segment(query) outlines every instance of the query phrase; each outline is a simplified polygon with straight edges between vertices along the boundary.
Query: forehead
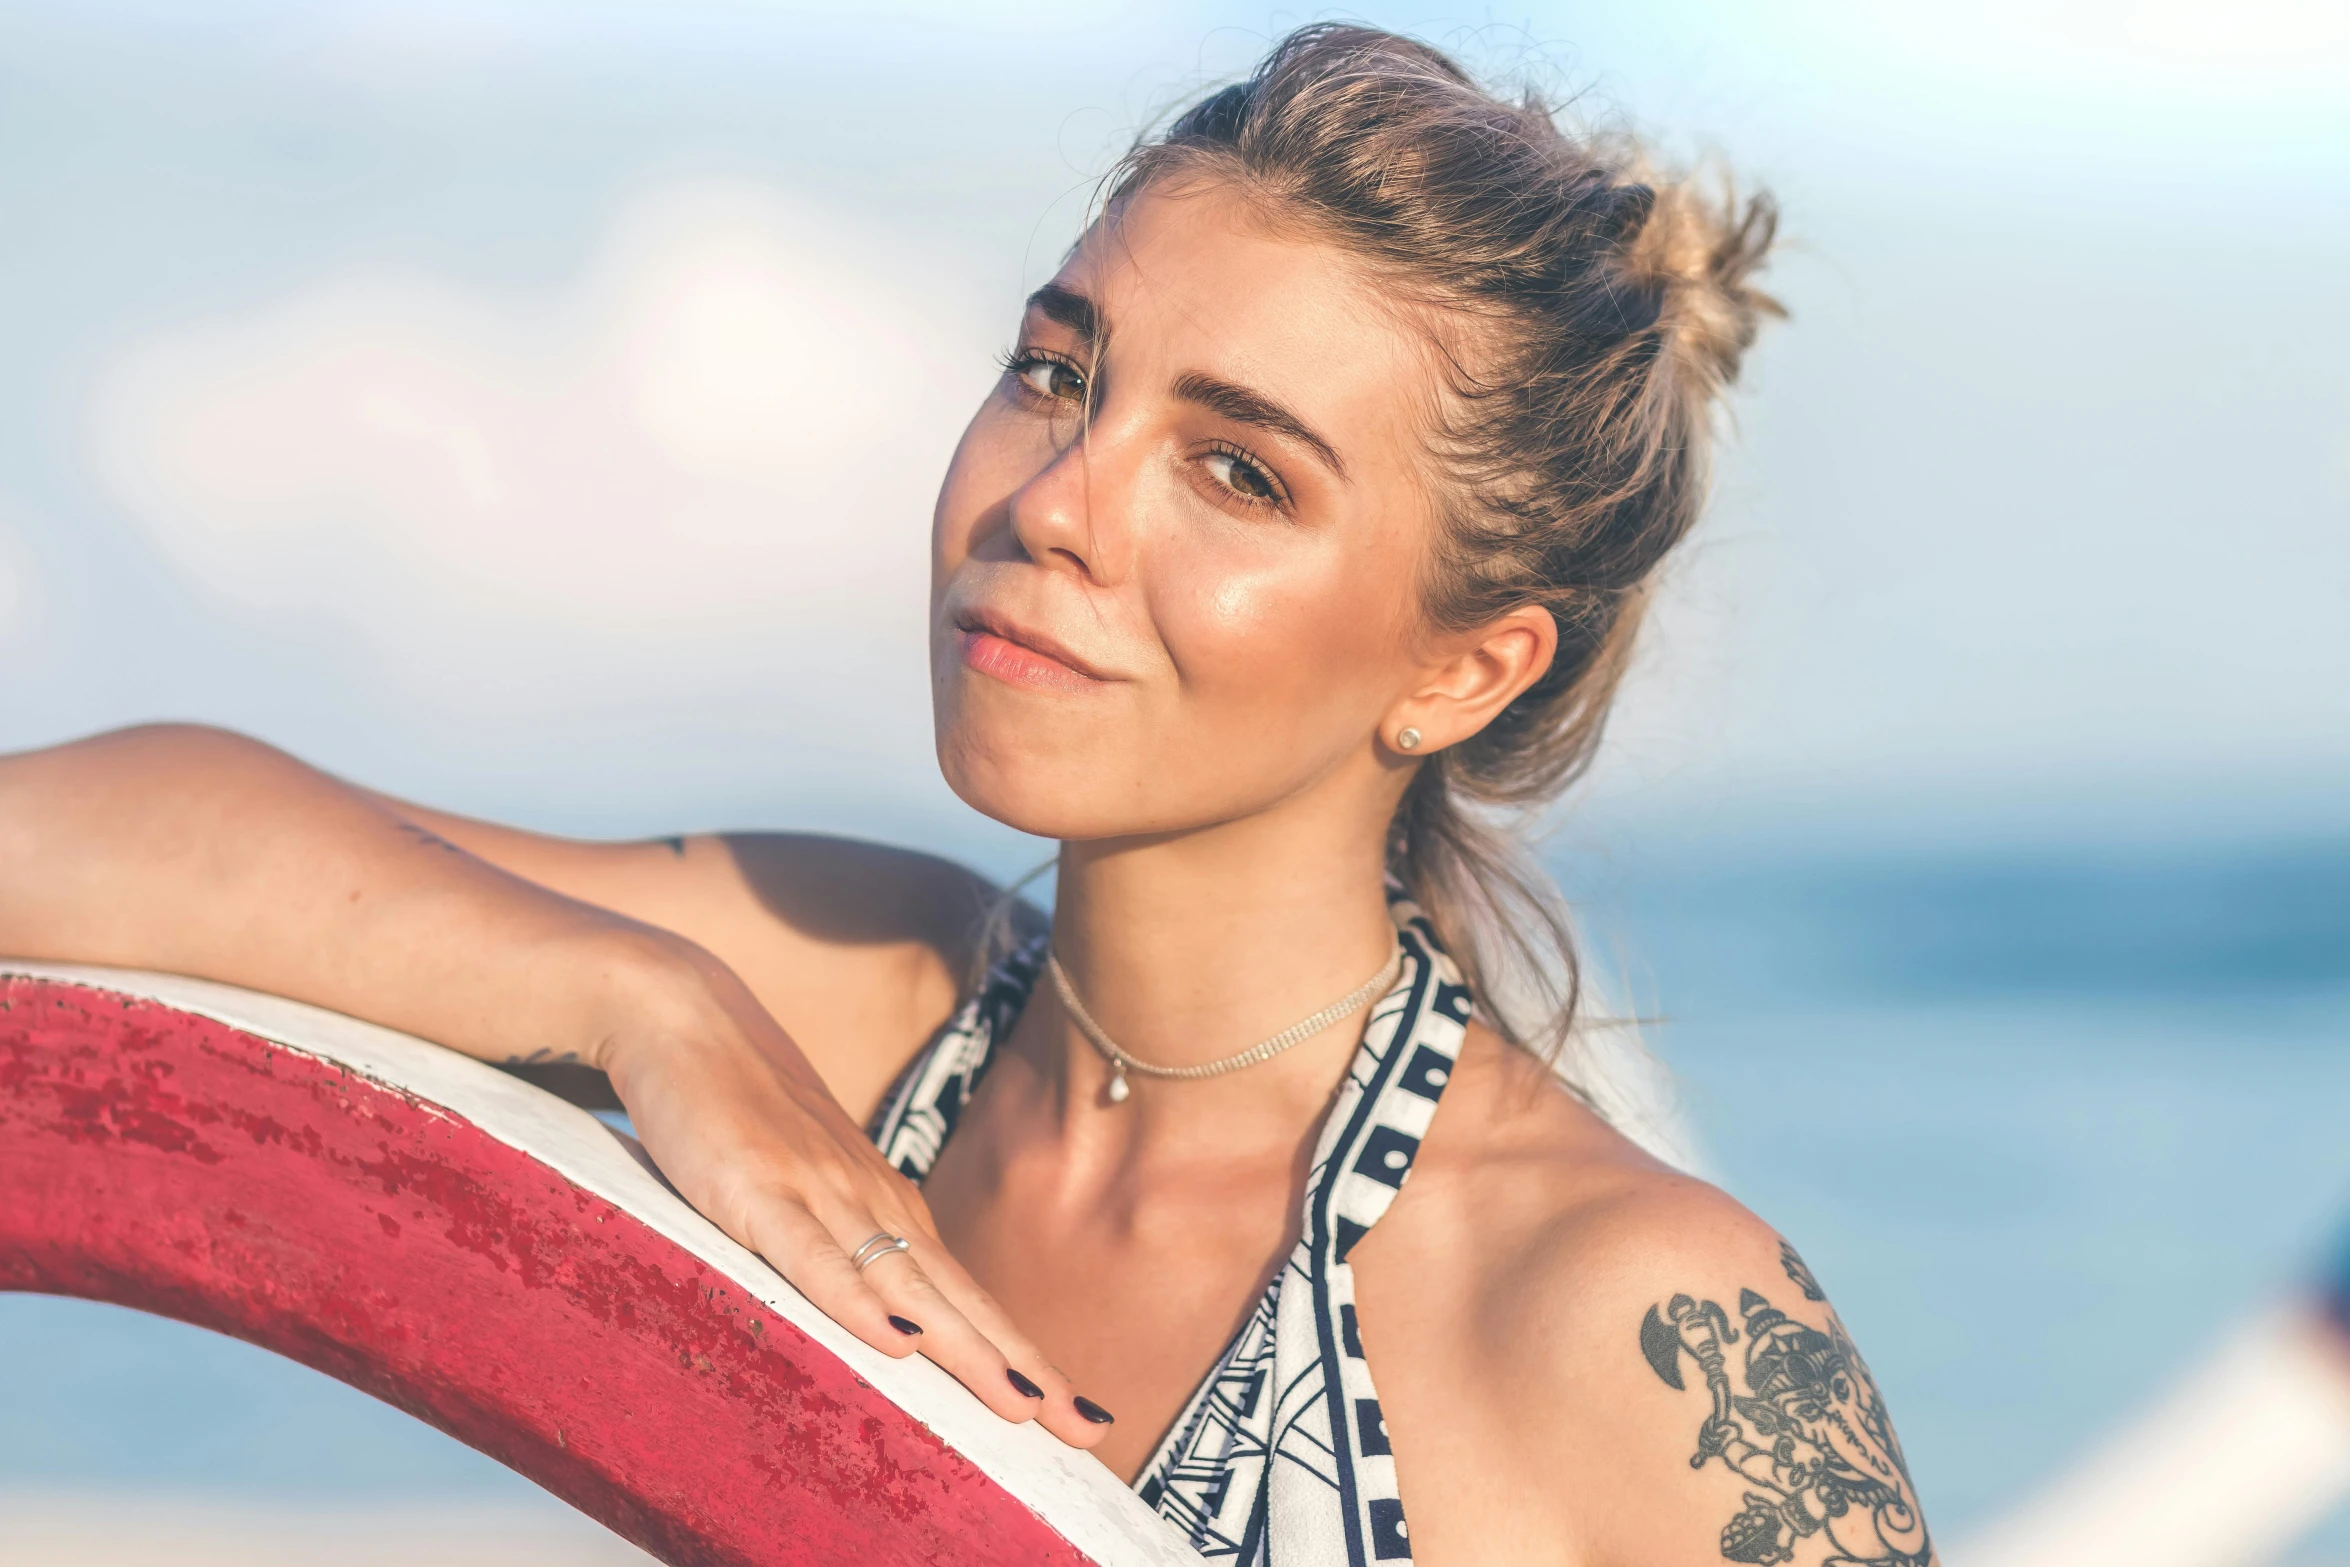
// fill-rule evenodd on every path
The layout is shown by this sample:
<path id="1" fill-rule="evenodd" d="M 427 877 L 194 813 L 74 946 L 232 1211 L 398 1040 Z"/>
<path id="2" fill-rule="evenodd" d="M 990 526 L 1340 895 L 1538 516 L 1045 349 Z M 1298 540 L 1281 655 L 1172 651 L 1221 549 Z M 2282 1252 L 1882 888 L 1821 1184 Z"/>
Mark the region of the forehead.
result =
<path id="1" fill-rule="evenodd" d="M 1435 383 L 1428 337 L 1358 263 L 1338 247 L 1275 219 L 1264 206 L 1222 182 L 1148 188 L 1090 230 L 1054 281 L 1093 302 L 1113 366 L 1208 372 L 1278 399 L 1344 445 L 1346 433 L 1379 436 L 1416 421 Z"/>

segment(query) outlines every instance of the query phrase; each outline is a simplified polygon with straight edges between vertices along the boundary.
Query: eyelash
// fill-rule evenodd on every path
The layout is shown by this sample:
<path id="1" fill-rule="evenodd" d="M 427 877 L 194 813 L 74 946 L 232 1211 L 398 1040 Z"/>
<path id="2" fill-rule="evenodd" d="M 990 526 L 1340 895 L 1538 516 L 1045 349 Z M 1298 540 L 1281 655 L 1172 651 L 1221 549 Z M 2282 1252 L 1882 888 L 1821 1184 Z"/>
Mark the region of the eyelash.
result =
<path id="1" fill-rule="evenodd" d="M 1037 405 L 1057 401 L 1027 383 L 1024 373 L 1046 364 L 1056 365 L 1066 369 L 1083 384 L 1089 386 L 1083 368 L 1074 360 L 1066 356 L 1032 348 L 1016 348 L 997 356 L 1003 371 L 1012 381 L 1017 394 Z"/>
<path id="2" fill-rule="evenodd" d="M 1263 496 L 1250 495 L 1221 480 L 1211 480 L 1221 494 L 1237 504 L 1251 508 L 1286 510 L 1290 503 L 1287 489 L 1269 466 L 1249 450 L 1225 439 L 1212 439 L 1207 445 L 1207 454 L 1220 455 L 1256 474 L 1271 494 Z M 1032 348 L 1016 348 L 998 355 L 998 361 L 1018 396 L 1036 406 L 1061 401 L 1038 391 L 1027 382 L 1025 373 L 1047 364 L 1063 367 L 1090 389 L 1082 368 L 1068 356 Z"/>
<path id="3" fill-rule="evenodd" d="M 1215 481 L 1219 489 L 1236 503 L 1253 508 L 1269 507 L 1285 511 L 1289 504 L 1288 492 L 1280 480 L 1265 463 L 1246 449 L 1226 440 L 1216 439 L 1208 443 L 1208 453 L 1223 456 L 1255 473 L 1271 493 L 1265 497 L 1247 494 L 1222 481 Z"/>

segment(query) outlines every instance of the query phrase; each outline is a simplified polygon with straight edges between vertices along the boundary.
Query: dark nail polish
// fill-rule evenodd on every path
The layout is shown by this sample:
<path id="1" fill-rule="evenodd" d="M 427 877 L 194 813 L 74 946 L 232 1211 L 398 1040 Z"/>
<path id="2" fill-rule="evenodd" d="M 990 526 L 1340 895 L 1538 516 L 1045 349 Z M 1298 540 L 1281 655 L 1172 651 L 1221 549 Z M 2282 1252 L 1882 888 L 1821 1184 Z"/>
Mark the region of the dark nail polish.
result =
<path id="1" fill-rule="evenodd" d="M 1042 1389 L 1030 1379 L 1016 1369 L 1008 1369 L 1006 1374 L 1009 1382 L 1023 1396 L 1033 1399 L 1042 1399 L 1044 1395 Z"/>
<path id="2" fill-rule="evenodd" d="M 1078 1396 L 1073 1399 L 1074 1408 L 1088 1421 L 1098 1425 L 1114 1424 L 1114 1416 L 1108 1411 L 1084 1396 Z"/>
<path id="3" fill-rule="evenodd" d="M 891 1315 L 887 1319 L 892 1327 L 902 1335 L 911 1336 L 920 1336 L 924 1330 L 919 1324 L 901 1316 Z"/>

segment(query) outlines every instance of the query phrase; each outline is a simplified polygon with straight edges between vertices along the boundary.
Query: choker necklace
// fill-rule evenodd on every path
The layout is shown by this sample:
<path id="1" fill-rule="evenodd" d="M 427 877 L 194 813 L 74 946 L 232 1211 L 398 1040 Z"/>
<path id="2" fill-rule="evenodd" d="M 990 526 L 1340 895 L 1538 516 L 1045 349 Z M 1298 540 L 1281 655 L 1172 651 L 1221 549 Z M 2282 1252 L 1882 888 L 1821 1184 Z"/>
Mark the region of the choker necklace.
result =
<path id="1" fill-rule="evenodd" d="M 1201 1079 L 1220 1075 L 1261 1063 L 1320 1033 L 1358 1009 L 1392 984 L 1402 965 L 1404 955 L 1400 940 L 1379 972 L 1355 990 L 1307 1018 L 1245 1050 L 1222 1059 L 1198 1065 L 1169 1067 L 1140 1060 L 1116 1044 L 1088 1013 L 1054 952 L 1048 954 L 1047 966 L 1062 1003 L 1083 1034 L 1112 1065 L 1112 1077 L 1106 1092 L 1111 1104 L 1123 1103 L 1130 1095 L 1127 1072 L 1166 1079 Z"/>

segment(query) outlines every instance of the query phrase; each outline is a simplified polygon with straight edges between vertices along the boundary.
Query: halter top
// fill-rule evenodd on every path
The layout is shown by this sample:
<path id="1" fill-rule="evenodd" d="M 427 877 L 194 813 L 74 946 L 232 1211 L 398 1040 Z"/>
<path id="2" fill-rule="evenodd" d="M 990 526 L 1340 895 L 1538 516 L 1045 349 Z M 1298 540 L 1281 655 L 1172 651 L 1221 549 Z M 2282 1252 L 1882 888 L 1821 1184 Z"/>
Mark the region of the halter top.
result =
<path id="1" fill-rule="evenodd" d="M 1138 1493 L 1206 1559 L 1249 1567 L 1364 1567 L 1373 1562 L 1410 1562 L 1411 1549 L 1387 1433 L 1358 1331 L 1350 1253 L 1400 1193 L 1458 1056 L 1473 1004 L 1421 910 L 1390 895 L 1405 961 L 1394 987 L 1377 1003 L 1319 1139 L 1305 1192 L 1301 1238 L 1244 1325 L 1191 1396 L 1137 1481 Z M 990 1063 L 996 1043 L 1008 1037 L 1042 972 L 1050 938 L 1039 936 L 993 967 L 976 994 L 905 1071 L 878 1111 L 869 1133 L 890 1163 L 918 1184 L 927 1176 Z"/>

